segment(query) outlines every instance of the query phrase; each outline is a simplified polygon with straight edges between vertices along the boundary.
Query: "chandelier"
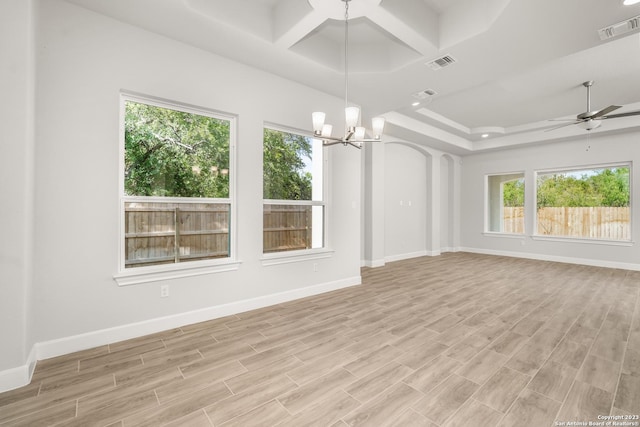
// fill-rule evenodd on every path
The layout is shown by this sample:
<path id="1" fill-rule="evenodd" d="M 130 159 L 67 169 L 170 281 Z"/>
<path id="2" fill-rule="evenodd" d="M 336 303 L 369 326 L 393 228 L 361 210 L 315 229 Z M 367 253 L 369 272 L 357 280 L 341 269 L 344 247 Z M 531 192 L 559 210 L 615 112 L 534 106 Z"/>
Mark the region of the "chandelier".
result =
<path id="1" fill-rule="evenodd" d="M 365 127 L 357 126 L 360 113 L 360 108 L 348 105 L 348 22 L 349 2 L 352 0 L 342 0 L 345 4 L 345 9 L 344 64 L 345 74 L 344 78 L 345 82 L 345 125 L 346 129 L 343 137 L 331 137 L 333 127 L 329 124 L 325 124 L 325 112 L 312 112 L 312 119 L 314 136 L 322 140 L 324 145 L 328 146 L 342 143 L 345 146 L 350 145 L 360 149 L 363 142 L 371 142 L 380 141 L 385 122 L 384 117 L 374 117 L 372 120 L 372 126 L 373 138 L 367 139 L 365 135 Z"/>

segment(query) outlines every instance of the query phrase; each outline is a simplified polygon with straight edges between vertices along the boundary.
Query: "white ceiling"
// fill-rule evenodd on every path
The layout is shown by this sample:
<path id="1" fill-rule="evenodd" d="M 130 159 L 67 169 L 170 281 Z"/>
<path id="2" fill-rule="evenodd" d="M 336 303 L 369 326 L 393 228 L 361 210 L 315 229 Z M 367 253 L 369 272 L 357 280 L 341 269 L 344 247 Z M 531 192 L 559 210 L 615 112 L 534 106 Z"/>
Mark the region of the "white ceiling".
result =
<path id="1" fill-rule="evenodd" d="M 584 136 L 587 131 L 573 125 L 550 132 L 544 131 L 557 123 L 548 119 L 571 118 L 586 110 L 586 91 L 581 82 L 595 80 L 591 95 L 592 111 L 613 104 L 624 106 L 617 113 L 640 109 L 640 29 L 602 42 L 597 34 L 599 29 L 640 15 L 640 4 L 624 7 L 621 0 L 350 0 L 349 5 L 349 100 L 362 105 L 365 122 L 374 115 L 385 115 L 388 124 L 384 133 L 458 154 Z M 338 96 L 344 96 L 344 1 L 335 0 L 66 0 L 72 3 Z M 606 120 L 594 133 L 617 132 L 640 128 L 640 116 Z M 436 71 L 424 64 L 444 54 L 452 55 L 458 62 Z M 412 107 L 413 94 L 426 89 L 433 89 L 437 94 Z M 486 140 L 479 137 L 485 131 L 491 135 Z"/>

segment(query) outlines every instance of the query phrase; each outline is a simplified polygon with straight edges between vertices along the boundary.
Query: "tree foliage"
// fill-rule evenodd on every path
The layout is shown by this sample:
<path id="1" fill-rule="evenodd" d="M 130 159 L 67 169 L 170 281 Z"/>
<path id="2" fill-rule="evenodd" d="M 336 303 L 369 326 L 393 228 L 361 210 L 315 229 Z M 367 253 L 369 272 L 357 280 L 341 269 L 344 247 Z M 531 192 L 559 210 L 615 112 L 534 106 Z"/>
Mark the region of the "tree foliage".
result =
<path id="1" fill-rule="evenodd" d="M 629 206 L 629 168 L 621 167 L 597 170 L 587 173 L 563 173 L 539 175 L 537 186 L 537 207 L 597 207 L 601 206 L 616 207 Z"/>
<path id="2" fill-rule="evenodd" d="M 263 153 L 263 199 L 288 200 L 312 200 L 312 175 L 305 170 L 305 158 L 312 160 L 312 147 L 310 139 L 305 136 L 264 128 Z"/>
<path id="3" fill-rule="evenodd" d="M 524 206 L 524 178 L 517 179 L 503 183 L 503 198 L 505 207 L 520 207 Z"/>
<path id="4" fill-rule="evenodd" d="M 128 101 L 125 106 L 125 194 L 140 196 L 187 197 L 229 198 L 229 149 L 230 121 Z"/>
<path id="5" fill-rule="evenodd" d="M 629 188 L 629 167 L 618 167 L 588 171 L 565 173 L 544 174 L 538 175 L 537 190 L 537 207 L 597 207 L 601 206 L 614 207 L 624 207 L 629 206 L 630 193 Z M 524 206 L 524 179 L 519 179 L 503 183 L 503 202 L 505 207 Z"/>

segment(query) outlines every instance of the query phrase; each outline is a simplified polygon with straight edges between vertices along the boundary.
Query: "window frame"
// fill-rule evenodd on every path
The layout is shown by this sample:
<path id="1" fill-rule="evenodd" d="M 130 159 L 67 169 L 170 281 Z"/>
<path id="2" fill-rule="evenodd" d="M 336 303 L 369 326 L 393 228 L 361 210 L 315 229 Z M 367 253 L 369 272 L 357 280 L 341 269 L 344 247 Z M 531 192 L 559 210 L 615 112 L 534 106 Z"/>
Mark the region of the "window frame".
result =
<path id="1" fill-rule="evenodd" d="M 237 225 L 236 170 L 237 116 L 207 108 L 184 103 L 136 93 L 121 91 L 119 99 L 119 130 L 118 207 L 119 211 L 118 238 L 118 258 L 117 273 L 113 276 L 119 286 L 124 286 L 142 283 L 237 270 L 240 263 L 237 259 Z M 156 197 L 152 196 L 126 196 L 125 191 L 125 104 L 129 101 L 167 109 L 205 116 L 229 122 L 229 198 Z M 186 203 L 217 203 L 229 205 L 229 253 L 228 257 L 129 268 L 125 267 L 126 242 L 125 237 L 125 203 L 134 200 L 138 200 L 142 198 L 149 202 Z"/>
<path id="2" fill-rule="evenodd" d="M 533 175 L 534 183 L 533 230 L 532 239 L 540 241 L 572 242 L 577 243 L 595 244 L 617 246 L 631 246 L 634 244 L 633 235 L 633 161 L 624 161 L 620 162 L 610 162 L 599 164 L 576 165 L 572 166 L 541 169 L 534 171 Z M 621 240 L 593 238 L 589 237 L 581 237 L 539 234 L 538 229 L 538 177 L 545 174 L 574 172 L 602 169 L 620 168 L 621 167 L 627 167 L 629 171 L 629 239 Z"/>
<path id="3" fill-rule="evenodd" d="M 520 171 L 514 171 L 498 173 L 486 173 L 484 181 L 484 229 L 483 234 L 489 236 L 496 236 L 514 238 L 522 238 L 526 237 L 527 225 L 526 221 L 527 215 L 526 190 L 527 186 L 526 177 L 526 171 L 522 170 Z M 523 212 L 523 233 L 509 233 L 502 231 L 494 231 L 490 230 L 491 218 L 490 193 L 490 185 L 489 181 L 491 176 L 506 176 L 509 175 L 521 175 L 524 183 L 525 189 Z M 500 209 L 501 215 L 500 221 L 503 221 L 502 214 L 504 206 L 504 202 L 503 202 Z M 501 195 L 503 194 L 502 189 L 504 182 L 510 182 L 515 180 L 505 181 L 501 183 Z"/>
<path id="4" fill-rule="evenodd" d="M 264 182 L 262 182 L 263 199 L 262 200 L 262 216 L 263 220 L 261 237 L 262 235 L 261 244 L 262 248 L 261 259 L 263 266 L 275 265 L 330 257 L 334 251 L 330 249 L 329 232 L 330 215 L 329 214 L 329 168 L 330 164 L 328 158 L 329 151 L 326 146 L 322 146 L 322 200 L 308 200 L 264 199 Z M 323 216 L 322 227 L 323 225 L 322 247 L 296 250 L 289 250 L 274 252 L 264 252 L 264 205 L 323 206 Z M 269 122 L 264 122 L 262 129 L 263 136 L 265 129 L 294 134 L 306 137 L 317 143 L 318 139 L 313 136 L 310 132 Z M 262 146 L 264 151 L 264 141 L 263 138 Z M 264 172 L 264 162 L 263 164 L 263 174 Z M 262 157 L 264 160 L 264 152 Z"/>

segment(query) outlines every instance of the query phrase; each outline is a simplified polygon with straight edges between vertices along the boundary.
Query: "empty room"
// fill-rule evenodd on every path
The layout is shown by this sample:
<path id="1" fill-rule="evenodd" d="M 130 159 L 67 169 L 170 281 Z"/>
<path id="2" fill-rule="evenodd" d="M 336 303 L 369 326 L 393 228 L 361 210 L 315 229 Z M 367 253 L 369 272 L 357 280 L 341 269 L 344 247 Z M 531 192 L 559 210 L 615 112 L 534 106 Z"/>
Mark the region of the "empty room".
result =
<path id="1" fill-rule="evenodd" d="M 460 427 L 640 426 L 640 211 L 635 206 L 640 195 L 640 31 L 640 0 L 1 0 L 0 9 L 0 81 L 2 97 L 0 155 L 0 224 L 0 426 L 401 426 Z"/>

